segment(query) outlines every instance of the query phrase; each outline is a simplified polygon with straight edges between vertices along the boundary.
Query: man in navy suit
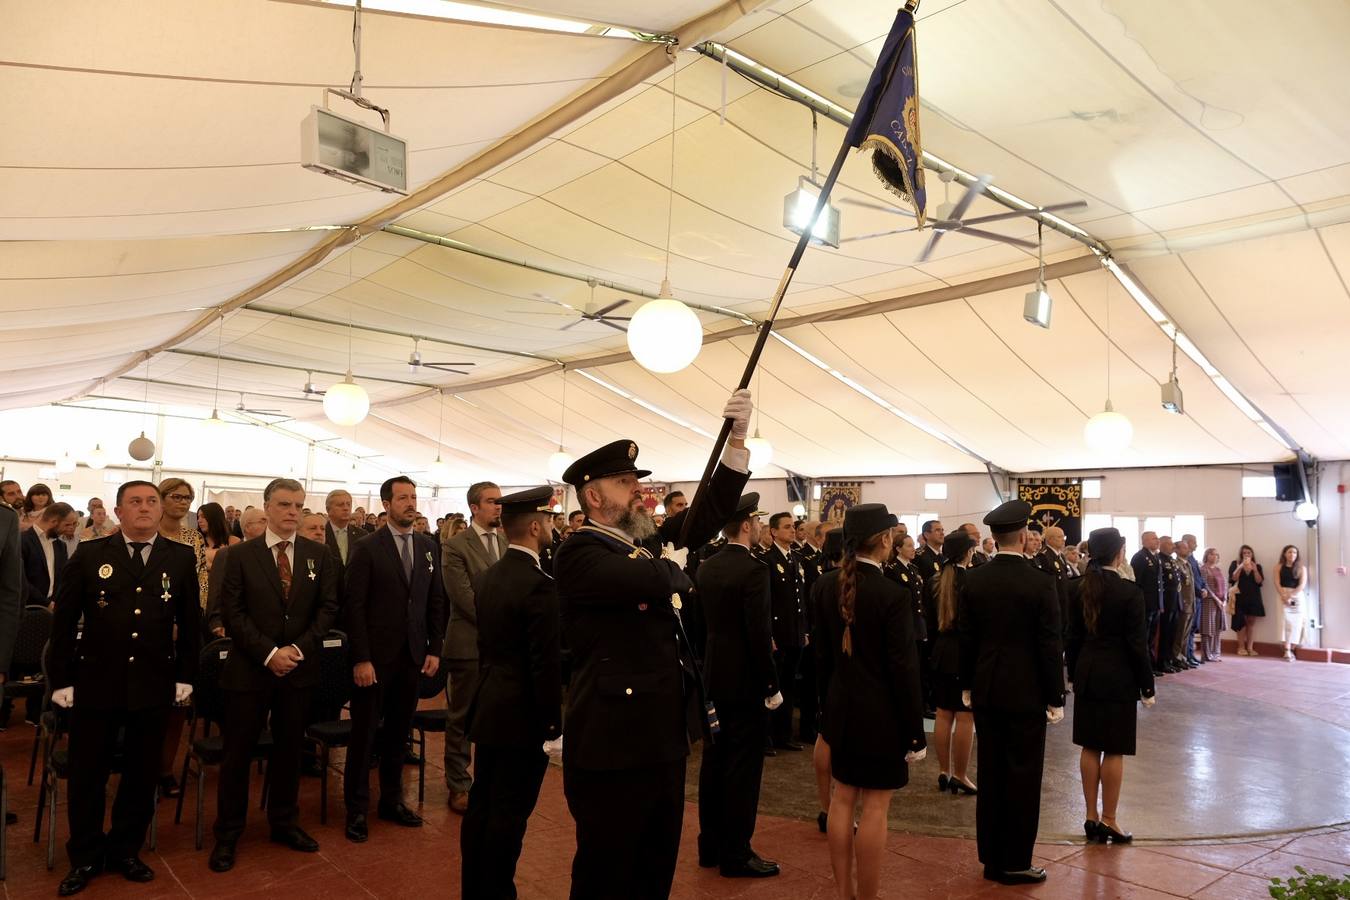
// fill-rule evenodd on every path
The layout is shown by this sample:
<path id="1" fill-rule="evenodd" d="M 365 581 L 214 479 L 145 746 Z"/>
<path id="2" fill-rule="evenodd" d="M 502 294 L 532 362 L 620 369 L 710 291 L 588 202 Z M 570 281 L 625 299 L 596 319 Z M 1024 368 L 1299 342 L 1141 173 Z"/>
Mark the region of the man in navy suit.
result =
<path id="1" fill-rule="evenodd" d="M 429 534 L 413 533 L 417 502 L 416 484 L 401 474 L 382 483 L 380 496 L 387 514 L 387 526 L 355 542 L 351 549 L 346 570 L 345 613 L 355 686 L 351 704 L 352 736 L 345 769 L 344 794 L 347 811 L 346 838 L 358 843 L 368 839 L 369 763 L 371 752 L 378 752 L 380 785 L 379 818 L 407 827 L 420 827 L 423 819 L 405 805 L 402 798 L 402 773 L 405 743 L 417 703 L 419 677 L 436 675 L 448 604 L 438 562 L 439 546 Z"/>
<path id="2" fill-rule="evenodd" d="M 54 601 L 60 585 L 61 576 L 69 556 L 67 539 L 73 536 L 77 518 L 72 507 L 65 503 L 54 503 L 43 509 L 35 525 L 23 533 L 21 543 L 25 579 L 27 583 L 29 603 L 44 604 Z"/>

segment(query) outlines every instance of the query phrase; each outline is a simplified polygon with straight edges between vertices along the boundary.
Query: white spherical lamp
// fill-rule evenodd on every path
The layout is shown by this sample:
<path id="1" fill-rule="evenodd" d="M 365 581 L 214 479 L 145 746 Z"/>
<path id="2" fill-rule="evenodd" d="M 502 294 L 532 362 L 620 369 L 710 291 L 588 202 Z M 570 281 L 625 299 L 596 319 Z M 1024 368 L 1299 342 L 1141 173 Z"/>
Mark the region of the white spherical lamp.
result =
<path id="1" fill-rule="evenodd" d="M 1133 426 L 1127 417 L 1114 411 L 1109 399 L 1103 411 L 1090 418 L 1084 427 L 1084 439 L 1089 448 L 1101 454 L 1113 454 L 1122 452 L 1129 447 L 1133 436 Z"/>
<path id="2" fill-rule="evenodd" d="M 146 461 L 151 459 L 154 455 L 156 449 L 154 442 L 147 438 L 143 431 L 139 437 L 132 440 L 128 446 L 128 453 L 132 459 L 139 461 Z"/>
<path id="3" fill-rule="evenodd" d="M 54 467 L 59 475 L 73 472 L 77 466 L 76 460 L 67 450 L 60 458 L 55 461 Z"/>
<path id="4" fill-rule="evenodd" d="M 349 369 L 344 380 L 329 387 L 324 396 L 323 407 L 326 416 L 333 423 L 340 426 L 353 426 L 359 424 L 368 415 L 370 404 L 369 396 L 364 388 L 354 382 L 352 373 Z"/>
<path id="5" fill-rule="evenodd" d="M 1295 508 L 1295 517 L 1311 525 L 1317 521 L 1319 514 L 1318 506 L 1310 500 L 1305 500 L 1298 503 Z"/>
<path id="6" fill-rule="evenodd" d="M 701 324 L 696 314 L 687 306 L 672 296 L 668 280 L 664 280 L 658 298 L 649 301 L 639 308 L 630 321 L 627 333 L 627 343 L 636 361 L 650 371 L 657 373 L 672 373 L 684 369 L 696 359 L 701 349 L 703 334 Z"/>
<path id="7" fill-rule="evenodd" d="M 561 482 L 564 474 L 574 461 L 573 457 L 564 450 L 561 444 L 557 450 L 548 457 L 547 464 L 549 479 L 556 482 Z"/>
<path id="8" fill-rule="evenodd" d="M 450 484 L 453 477 L 453 473 L 449 465 L 442 460 L 439 452 L 433 463 L 429 466 L 428 473 L 431 480 L 436 484 L 440 486 L 444 486 Z"/>
<path id="9" fill-rule="evenodd" d="M 799 519 L 804 519 L 806 516 L 806 509 L 804 505 L 800 503 L 798 503 L 793 506 L 792 511 L 794 518 Z"/>
<path id="10" fill-rule="evenodd" d="M 101 470 L 105 468 L 107 464 L 107 455 L 105 451 L 102 451 L 100 444 L 96 444 L 96 447 L 87 454 L 85 462 L 88 467 L 92 470 Z"/>
<path id="11" fill-rule="evenodd" d="M 765 468 L 773 461 L 773 448 L 769 441 L 760 436 L 757 428 L 754 436 L 745 440 L 745 446 L 750 454 L 749 466 L 752 472 Z"/>

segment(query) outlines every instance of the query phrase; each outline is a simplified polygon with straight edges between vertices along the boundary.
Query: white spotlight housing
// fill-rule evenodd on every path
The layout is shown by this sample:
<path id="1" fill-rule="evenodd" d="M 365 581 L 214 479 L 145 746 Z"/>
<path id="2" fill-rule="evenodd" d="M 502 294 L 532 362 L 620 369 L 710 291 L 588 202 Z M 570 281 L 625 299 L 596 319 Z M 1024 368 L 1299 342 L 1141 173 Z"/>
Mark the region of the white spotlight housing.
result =
<path id="1" fill-rule="evenodd" d="M 786 229 L 800 236 L 810 223 L 818 198 L 820 188 L 805 176 L 800 176 L 797 189 L 785 196 L 783 224 Z M 828 202 L 811 230 L 811 243 L 838 248 L 840 235 L 840 211 Z"/>
<path id="2" fill-rule="evenodd" d="M 1050 328 L 1052 305 L 1052 299 L 1046 289 L 1044 283 L 1038 283 L 1037 288 L 1025 295 L 1023 316 L 1025 320 L 1030 323 L 1046 329 Z"/>

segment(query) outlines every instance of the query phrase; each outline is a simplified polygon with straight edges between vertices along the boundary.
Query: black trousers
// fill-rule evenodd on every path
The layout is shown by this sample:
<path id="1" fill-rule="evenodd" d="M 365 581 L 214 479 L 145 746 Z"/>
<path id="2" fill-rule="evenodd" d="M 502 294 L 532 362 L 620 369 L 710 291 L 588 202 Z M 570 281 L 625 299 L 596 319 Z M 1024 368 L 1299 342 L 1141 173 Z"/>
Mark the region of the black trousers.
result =
<path id="1" fill-rule="evenodd" d="M 469 804 L 461 830 L 462 896 L 465 900 L 514 900 L 517 896 L 514 879 L 528 820 L 535 807 L 549 759 L 537 743 L 532 747 L 495 747 L 477 744 L 474 753 L 474 779 L 469 794 Z"/>
<path id="2" fill-rule="evenodd" d="M 699 774 L 698 803 L 700 832 L 698 841 L 700 859 L 712 860 L 723 866 L 743 864 L 751 855 L 751 840 L 755 827 L 764 761 L 765 720 L 763 701 L 715 701 L 721 730 L 710 745 L 705 741 Z"/>
<path id="3" fill-rule="evenodd" d="M 798 733 L 801 743 L 814 744 L 817 734 L 819 699 L 817 693 L 815 651 L 813 646 L 808 645 L 802 649 L 798 667 L 796 704 L 799 711 Z"/>
<path id="4" fill-rule="evenodd" d="M 1173 659 L 1172 649 L 1175 641 L 1176 629 L 1178 625 L 1179 610 L 1177 603 L 1168 603 L 1164 608 L 1159 619 L 1159 635 L 1157 656 L 1156 661 L 1160 664 L 1166 664 Z"/>
<path id="5" fill-rule="evenodd" d="M 977 735 L 977 760 L 980 782 L 976 805 L 977 842 L 979 859 L 984 866 L 1001 871 L 1020 871 L 1030 867 L 1038 828 L 1047 723 L 1043 712 L 1011 714 L 977 708 L 974 712 Z"/>
<path id="6" fill-rule="evenodd" d="M 217 811 L 214 833 L 218 841 L 237 841 L 245 827 L 253 750 L 263 729 L 269 721 L 273 743 L 268 762 L 268 821 L 272 828 L 291 827 L 298 823 L 299 772 L 304 725 L 311 689 L 293 687 L 283 679 L 263 691 L 224 691 L 225 711 L 223 756 L 218 784 Z"/>
<path id="7" fill-rule="evenodd" d="M 768 713 L 769 724 L 769 737 L 773 745 L 786 744 L 792 740 L 792 726 L 793 710 L 798 698 L 796 678 L 803 651 L 798 647 L 780 648 L 773 653 L 780 687 L 785 702 L 777 709 Z"/>
<path id="8" fill-rule="evenodd" d="M 160 707 L 138 711 L 94 709 L 76 706 L 70 712 L 68 817 L 70 830 L 67 851 L 72 867 L 98 865 L 105 859 L 124 859 L 138 854 L 154 812 L 154 793 L 169 707 Z M 106 803 L 105 793 L 119 732 L 123 732 L 123 769 L 113 805 L 110 829 L 105 836 L 103 829 Z"/>
<path id="9" fill-rule="evenodd" d="M 670 896 L 683 822 L 686 758 L 625 770 L 601 771 L 564 767 L 564 793 L 576 825 L 577 849 L 572 868 L 570 900 L 665 900 Z"/>
<path id="10" fill-rule="evenodd" d="M 420 669 L 405 646 L 396 662 L 385 666 L 376 666 L 376 682 L 367 688 L 354 688 L 351 701 L 352 734 L 344 769 L 344 799 L 348 813 L 368 813 L 370 792 L 369 763 L 372 753 L 377 753 L 379 761 L 380 805 L 391 807 L 402 800 L 402 778 L 406 745 L 414 712 L 416 708 Z"/>
<path id="11" fill-rule="evenodd" d="M 1157 645 L 1160 612 L 1156 609 L 1149 609 L 1146 614 L 1146 643 L 1154 668 L 1158 668 L 1160 663 Z"/>
<path id="12" fill-rule="evenodd" d="M 936 709 L 936 699 L 930 661 L 933 643 L 930 639 L 916 642 L 916 652 L 919 670 L 921 694 L 925 712 Z"/>

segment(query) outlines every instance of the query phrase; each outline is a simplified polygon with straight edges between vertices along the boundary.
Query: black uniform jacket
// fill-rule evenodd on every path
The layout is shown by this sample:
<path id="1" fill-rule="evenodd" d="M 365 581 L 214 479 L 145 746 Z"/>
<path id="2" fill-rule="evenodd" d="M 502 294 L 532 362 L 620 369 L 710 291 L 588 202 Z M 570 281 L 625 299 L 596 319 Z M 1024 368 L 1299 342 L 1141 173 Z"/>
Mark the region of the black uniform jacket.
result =
<path id="1" fill-rule="evenodd" d="M 916 644 L 909 596 L 877 567 L 861 561 L 856 566 L 855 620 L 851 627 L 852 655 L 842 653 L 843 622 L 838 605 L 840 570 L 827 571 L 818 581 L 814 594 L 815 646 L 818 690 L 825 710 L 826 737 L 830 745 L 861 757 L 882 757 L 924 748 L 926 743 Z"/>
<path id="2" fill-rule="evenodd" d="M 747 547 L 730 543 L 699 567 L 697 585 L 706 621 L 707 637 L 704 661 L 704 680 L 707 693 L 712 700 L 761 700 L 772 696 L 779 690 L 771 648 L 769 571 L 763 562 L 753 557 Z"/>
<path id="3" fill-rule="evenodd" d="M 1104 588 L 1098 620 L 1094 631 L 1090 634 L 1085 625 L 1083 605 L 1083 589 L 1087 579 L 1074 579 L 1069 586 L 1069 617 L 1067 632 L 1066 658 L 1075 693 L 1085 699 L 1121 701 L 1129 702 L 1154 695 L 1154 679 L 1146 639 L 1144 599 L 1137 585 L 1122 578 L 1114 571 L 1103 569 Z"/>
<path id="4" fill-rule="evenodd" d="M 175 682 L 191 684 L 195 676 L 200 645 L 200 601 L 194 549 L 162 536 L 155 537 L 144 572 L 136 574 L 125 537 L 118 534 L 81 543 L 62 573 L 55 601 L 49 668 L 52 689 L 74 686 L 76 702 L 83 708 L 137 710 L 171 706 L 174 700 Z M 81 615 L 84 621 L 83 634 L 76 640 Z"/>
<path id="5" fill-rule="evenodd" d="M 921 543 L 911 565 L 917 568 L 924 581 L 939 573 L 941 566 L 941 555 L 930 548 L 927 544 Z"/>
<path id="6" fill-rule="evenodd" d="M 760 558 L 770 577 L 772 628 L 773 639 L 780 651 L 803 647 L 806 632 L 806 617 L 803 605 L 805 601 L 803 567 L 795 551 L 785 553 L 775 542 Z"/>
<path id="7" fill-rule="evenodd" d="M 265 667 L 265 660 L 274 648 L 296 645 L 304 658 L 284 679 L 296 688 L 313 687 L 320 679 L 319 658 L 323 637 L 334 626 L 338 613 L 338 562 L 325 545 L 297 535 L 293 538 L 294 559 L 289 600 L 284 598 L 278 568 L 264 535 L 233 546 L 226 556 L 226 568 L 221 593 L 221 611 L 227 633 L 235 644 L 222 674 L 221 687 L 228 690 L 265 690 L 280 679 Z"/>
<path id="8" fill-rule="evenodd" d="M 370 662 L 377 666 L 388 666 L 398 659 L 402 648 L 406 646 L 414 663 L 420 667 L 429 651 L 439 656 L 445 630 L 448 605 L 439 563 L 440 551 L 438 543 L 428 534 L 412 534 L 412 582 L 405 576 L 397 538 L 386 526 L 362 538 L 349 547 L 349 560 L 345 570 L 343 617 L 348 635 L 351 663 Z"/>
<path id="9" fill-rule="evenodd" d="M 1022 555 L 999 553 L 986 565 L 966 572 L 960 616 L 960 660 L 962 689 L 972 690 L 973 708 L 1028 714 L 1064 704 L 1064 688 L 1061 633 L 1057 592 L 1054 577 L 1037 569 Z"/>
<path id="10" fill-rule="evenodd" d="M 932 608 L 925 595 L 923 578 L 916 567 L 896 557 L 891 565 L 885 567 L 884 573 L 901 587 L 910 603 L 914 619 L 915 641 L 926 641 L 936 633 L 936 628 L 932 621 Z"/>
<path id="11" fill-rule="evenodd" d="M 1143 594 L 1146 613 L 1156 613 L 1162 610 L 1164 583 L 1160 554 L 1152 553 L 1145 548 L 1142 548 L 1132 556 L 1130 563 L 1135 576 L 1135 581 Z"/>
<path id="12" fill-rule="evenodd" d="M 678 565 L 587 523 L 559 547 L 554 562 L 565 640 L 573 659 L 566 717 L 565 766 L 593 770 L 617 770 L 668 763 L 688 755 L 690 739 L 702 734 L 701 682 L 671 597 L 692 585 Z M 749 476 L 719 464 L 708 486 L 708 496 L 698 506 L 699 517 L 689 525 L 688 546 L 694 551 L 709 539 L 732 514 Z M 659 537 L 662 542 L 675 542 L 689 508 L 663 522 Z"/>
<path id="13" fill-rule="evenodd" d="M 558 597 L 553 580 L 539 568 L 529 554 L 517 548 L 508 548 L 500 561 L 478 575 L 473 584 L 478 614 L 479 681 L 468 714 L 468 734 L 474 743 L 498 747 L 538 748 L 543 741 L 555 739 L 562 731 Z"/>

